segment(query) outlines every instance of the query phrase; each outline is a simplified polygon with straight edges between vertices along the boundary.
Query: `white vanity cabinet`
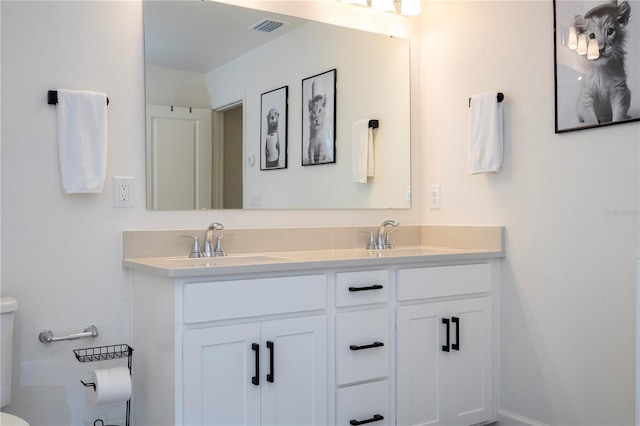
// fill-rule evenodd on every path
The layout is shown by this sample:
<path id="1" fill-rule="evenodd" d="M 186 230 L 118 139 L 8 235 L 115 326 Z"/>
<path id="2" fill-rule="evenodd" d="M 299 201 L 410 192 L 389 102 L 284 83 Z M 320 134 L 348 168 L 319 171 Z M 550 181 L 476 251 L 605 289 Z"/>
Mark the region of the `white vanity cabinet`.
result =
<path id="1" fill-rule="evenodd" d="M 435 260 L 427 257 L 406 259 L 379 258 L 374 261 L 331 261 L 267 266 L 247 270 L 218 268 L 190 270 L 132 268 L 133 328 L 133 424 L 138 426 L 183 425 L 401 425 L 470 425 L 495 420 L 494 393 L 494 337 L 493 298 L 496 264 L 494 260 L 455 257 Z"/>
<path id="2" fill-rule="evenodd" d="M 134 312 L 133 325 L 133 340 L 138 361 L 134 366 L 134 425 L 258 425 L 262 424 L 327 425 L 327 377 L 327 275 L 321 274 L 214 280 L 193 283 L 189 280 L 160 278 L 142 274 L 134 276 L 133 291 Z"/>
<path id="3" fill-rule="evenodd" d="M 493 354 L 494 350 L 492 304 L 492 264 L 481 264 L 402 269 L 398 271 L 398 298 L 399 306 L 397 310 L 398 347 L 397 370 L 397 422 L 402 425 L 470 425 L 493 420 Z"/>

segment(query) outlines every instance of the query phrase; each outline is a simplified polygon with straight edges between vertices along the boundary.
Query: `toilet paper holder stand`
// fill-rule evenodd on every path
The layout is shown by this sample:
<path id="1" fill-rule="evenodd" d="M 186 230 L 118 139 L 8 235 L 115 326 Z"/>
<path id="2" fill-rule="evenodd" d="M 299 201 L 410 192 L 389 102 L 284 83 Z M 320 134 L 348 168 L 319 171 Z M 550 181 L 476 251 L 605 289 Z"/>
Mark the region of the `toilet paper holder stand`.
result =
<path id="1" fill-rule="evenodd" d="M 78 349 L 74 349 L 73 351 L 77 360 L 82 363 L 127 358 L 129 372 L 131 375 L 133 348 L 126 344 L 120 344 L 116 345 L 112 345 Z M 126 403 L 126 426 L 130 426 L 130 417 L 131 397 Z M 86 387 L 92 387 L 95 392 L 96 390 L 96 384 L 92 382 L 85 382 L 81 380 L 79 381 Z"/>

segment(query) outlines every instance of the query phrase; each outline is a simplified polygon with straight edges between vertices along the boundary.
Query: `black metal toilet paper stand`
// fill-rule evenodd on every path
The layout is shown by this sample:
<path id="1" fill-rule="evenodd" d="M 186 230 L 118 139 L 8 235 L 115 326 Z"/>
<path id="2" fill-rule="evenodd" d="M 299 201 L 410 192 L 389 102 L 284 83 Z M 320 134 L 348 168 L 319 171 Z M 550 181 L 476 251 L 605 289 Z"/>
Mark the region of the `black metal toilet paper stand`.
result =
<path id="1" fill-rule="evenodd" d="M 128 369 L 131 376 L 132 364 L 132 360 L 133 348 L 126 344 L 119 344 L 117 345 L 112 345 L 78 349 L 74 349 L 73 351 L 77 360 L 82 363 L 87 362 L 103 361 L 126 358 L 128 359 Z M 130 418 L 131 398 L 129 398 L 126 403 L 126 426 L 130 426 Z M 85 387 L 92 387 L 95 392 L 97 386 L 92 382 L 85 383 L 82 379 L 81 382 Z"/>

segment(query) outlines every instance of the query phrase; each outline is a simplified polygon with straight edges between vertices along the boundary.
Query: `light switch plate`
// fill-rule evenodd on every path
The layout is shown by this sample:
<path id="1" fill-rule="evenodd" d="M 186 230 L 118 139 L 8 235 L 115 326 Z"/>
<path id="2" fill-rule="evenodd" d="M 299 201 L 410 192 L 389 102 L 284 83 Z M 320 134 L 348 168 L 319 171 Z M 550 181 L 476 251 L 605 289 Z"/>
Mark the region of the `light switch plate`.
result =
<path id="1" fill-rule="evenodd" d="M 440 185 L 433 185 L 435 186 L 431 186 L 431 209 L 440 209 L 441 207 L 441 192 Z"/>

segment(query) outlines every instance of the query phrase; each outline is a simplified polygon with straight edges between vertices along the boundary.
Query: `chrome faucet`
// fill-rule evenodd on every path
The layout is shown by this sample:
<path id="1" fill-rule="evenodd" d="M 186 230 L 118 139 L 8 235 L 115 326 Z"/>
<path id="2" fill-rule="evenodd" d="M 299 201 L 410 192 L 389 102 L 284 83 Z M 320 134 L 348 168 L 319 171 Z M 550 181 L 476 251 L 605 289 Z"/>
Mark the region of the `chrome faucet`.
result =
<path id="1" fill-rule="evenodd" d="M 385 238 L 385 227 L 388 226 L 396 227 L 400 224 L 398 222 L 391 220 L 385 220 L 380 226 L 378 230 L 376 248 L 379 249 L 391 249 L 394 247 L 391 241 L 389 232 L 387 232 Z"/>
<path id="2" fill-rule="evenodd" d="M 204 248 L 203 257 L 215 257 L 226 256 L 226 253 L 222 247 L 221 236 L 217 237 L 215 248 L 214 249 L 213 236 L 215 230 L 223 230 L 224 226 L 220 223 L 214 222 L 208 226 L 205 236 Z"/>

